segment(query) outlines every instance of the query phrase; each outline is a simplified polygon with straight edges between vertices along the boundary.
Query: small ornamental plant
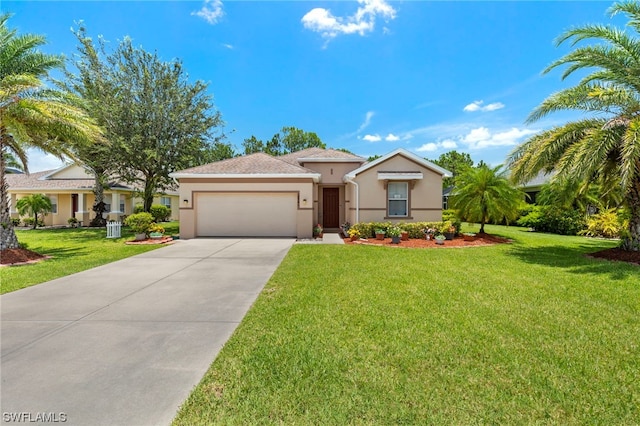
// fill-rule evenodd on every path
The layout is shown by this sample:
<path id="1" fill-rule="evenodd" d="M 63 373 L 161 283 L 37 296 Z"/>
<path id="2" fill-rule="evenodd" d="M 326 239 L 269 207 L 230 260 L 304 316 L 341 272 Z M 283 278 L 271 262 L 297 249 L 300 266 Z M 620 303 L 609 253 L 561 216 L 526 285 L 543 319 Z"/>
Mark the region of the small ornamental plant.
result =
<path id="1" fill-rule="evenodd" d="M 356 239 L 360 238 L 361 234 L 360 233 L 357 229 L 352 227 L 348 230 L 348 234 L 351 239 Z"/>
<path id="2" fill-rule="evenodd" d="M 401 236 L 402 231 L 399 227 L 395 226 L 388 228 L 387 234 L 391 237 L 397 237 Z"/>
<path id="3" fill-rule="evenodd" d="M 439 234 L 434 237 L 435 240 L 441 241 L 445 240 L 445 236 L 441 234 Z"/>
<path id="4" fill-rule="evenodd" d="M 323 229 L 321 225 L 319 223 L 314 226 L 313 231 L 314 235 L 319 235 L 323 233 Z"/>
<path id="5" fill-rule="evenodd" d="M 375 232 L 375 234 L 379 234 L 384 235 L 386 234 L 386 231 L 383 229 L 376 229 Z"/>

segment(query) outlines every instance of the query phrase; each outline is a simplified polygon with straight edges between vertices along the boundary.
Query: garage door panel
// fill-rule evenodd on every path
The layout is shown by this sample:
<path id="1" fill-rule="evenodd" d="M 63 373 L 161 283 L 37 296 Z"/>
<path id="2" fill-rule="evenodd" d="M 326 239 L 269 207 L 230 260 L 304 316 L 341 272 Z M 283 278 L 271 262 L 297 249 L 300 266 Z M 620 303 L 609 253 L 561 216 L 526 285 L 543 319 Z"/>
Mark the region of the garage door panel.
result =
<path id="1" fill-rule="evenodd" d="M 265 237 L 278 236 L 295 237 L 297 233 L 297 193 L 205 193 L 196 195 L 196 236 L 212 236 Z"/>

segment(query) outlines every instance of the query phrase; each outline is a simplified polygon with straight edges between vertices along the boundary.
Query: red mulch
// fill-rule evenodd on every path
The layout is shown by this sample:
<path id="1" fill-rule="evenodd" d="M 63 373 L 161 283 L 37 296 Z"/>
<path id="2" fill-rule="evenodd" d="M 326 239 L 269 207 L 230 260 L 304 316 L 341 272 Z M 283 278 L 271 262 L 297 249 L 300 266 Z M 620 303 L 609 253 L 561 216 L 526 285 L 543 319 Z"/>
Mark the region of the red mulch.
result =
<path id="1" fill-rule="evenodd" d="M 613 248 L 589 254 L 590 257 L 615 261 L 620 261 L 640 265 L 640 252 L 636 252 L 626 251 L 619 248 Z"/>
<path id="2" fill-rule="evenodd" d="M 138 241 L 134 240 L 125 242 L 125 244 L 130 245 L 141 245 L 160 244 L 172 243 L 173 239 L 172 237 L 164 237 L 160 239 L 152 239 L 148 238 L 145 240 Z"/>
<path id="3" fill-rule="evenodd" d="M 386 238 L 383 240 L 378 240 L 374 238 L 366 239 L 362 239 L 353 242 L 348 238 L 344 239 L 345 243 L 350 244 L 373 245 L 382 245 L 392 247 L 417 248 L 440 248 L 484 246 L 511 242 L 511 240 L 504 238 L 487 234 L 477 234 L 473 241 L 465 241 L 462 236 L 456 237 L 452 240 L 445 240 L 444 245 L 437 245 L 434 240 L 418 239 L 410 239 L 405 241 L 401 241 L 400 244 L 395 244 L 391 243 L 391 238 Z"/>
<path id="4" fill-rule="evenodd" d="M 19 249 L 5 249 L 0 252 L 0 265 L 10 265 L 19 264 L 34 263 L 38 261 L 46 259 L 47 257 L 35 252 L 25 249 L 17 248 Z"/>

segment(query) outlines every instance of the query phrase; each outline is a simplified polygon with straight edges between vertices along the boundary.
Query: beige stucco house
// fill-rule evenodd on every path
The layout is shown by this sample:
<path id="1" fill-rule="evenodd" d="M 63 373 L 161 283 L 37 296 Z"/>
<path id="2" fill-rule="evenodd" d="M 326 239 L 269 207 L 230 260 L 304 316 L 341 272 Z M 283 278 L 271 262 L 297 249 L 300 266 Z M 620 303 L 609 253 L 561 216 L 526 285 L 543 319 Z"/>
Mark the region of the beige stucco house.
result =
<path id="1" fill-rule="evenodd" d="M 69 164 L 58 169 L 28 174 L 6 174 L 11 217 L 20 217 L 15 207 L 18 200 L 25 196 L 36 193 L 42 193 L 50 198 L 54 207 L 52 212 L 47 214 L 44 218 L 45 225 L 67 225 L 68 218 L 75 217 L 86 226 L 94 216 L 92 209 L 95 197 L 92 191 L 95 182 L 93 176 L 82 167 L 76 164 Z M 142 203 L 141 199 L 134 196 L 134 187 L 112 180 L 105 191 L 105 202 L 108 208 L 107 220 L 118 220 L 124 215 L 132 214 L 135 205 Z M 157 204 L 163 204 L 172 209 L 171 219 L 177 220 L 179 216 L 178 193 L 174 191 L 166 194 L 159 194 L 153 201 Z"/>
<path id="2" fill-rule="evenodd" d="M 400 222 L 441 220 L 442 208 L 442 177 L 450 176 L 450 172 L 403 149 L 398 149 L 368 164 L 363 157 L 331 149 L 311 148 L 279 157 L 259 153 L 229 159 L 173 173 L 173 177 L 179 181 L 180 223 L 180 237 L 185 238 L 217 236 L 282 236 L 302 238 L 311 238 L 314 224 L 319 223 L 327 230 L 337 230 L 343 222 L 383 221 Z"/>

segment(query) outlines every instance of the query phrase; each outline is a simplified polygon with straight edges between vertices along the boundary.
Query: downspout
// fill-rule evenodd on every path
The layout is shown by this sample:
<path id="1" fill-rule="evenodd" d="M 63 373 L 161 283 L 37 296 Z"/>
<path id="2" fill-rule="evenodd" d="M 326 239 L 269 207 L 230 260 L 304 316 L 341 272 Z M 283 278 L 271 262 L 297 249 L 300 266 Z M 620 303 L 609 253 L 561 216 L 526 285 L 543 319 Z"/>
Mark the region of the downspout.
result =
<path id="1" fill-rule="evenodd" d="M 359 223 L 359 188 L 358 183 L 354 181 L 352 176 L 346 174 L 345 179 L 347 183 L 349 183 L 353 184 L 355 188 L 355 223 Z"/>

